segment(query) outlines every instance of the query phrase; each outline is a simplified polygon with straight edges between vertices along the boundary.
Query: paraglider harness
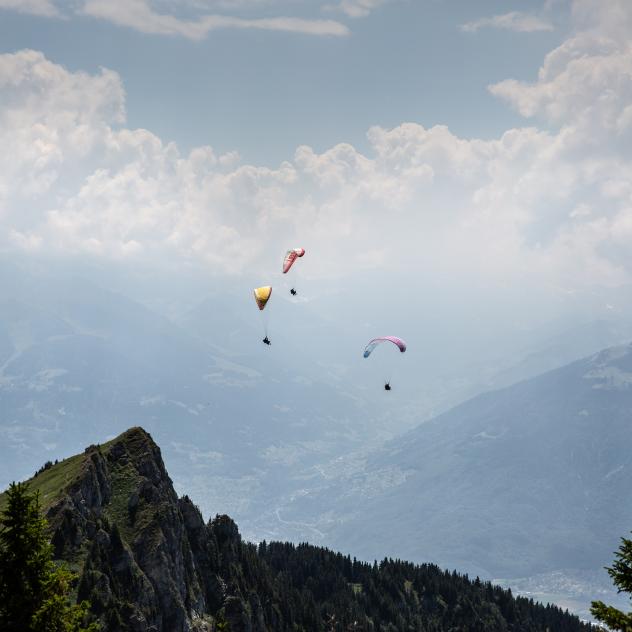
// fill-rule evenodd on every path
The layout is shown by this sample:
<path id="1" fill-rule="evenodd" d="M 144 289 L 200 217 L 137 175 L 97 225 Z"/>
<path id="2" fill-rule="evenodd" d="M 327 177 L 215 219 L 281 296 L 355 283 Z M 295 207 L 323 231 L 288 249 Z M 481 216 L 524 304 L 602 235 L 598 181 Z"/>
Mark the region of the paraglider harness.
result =
<path id="1" fill-rule="evenodd" d="M 388 382 L 386 382 L 384 388 L 386 391 L 390 391 L 391 389 L 390 383 Z"/>
<path id="2" fill-rule="evenodd" d="M 267 334 L 266 336 L 263 340 L 264 344 L 269 345 L 271 345 L 271 341 L 268 339 Z"/>
<path id="3" fill-rule="evenodd" d="M 297 292 L 293 287 L 290 291 L 291 295 L 294 296 L 298 293 Z"/>

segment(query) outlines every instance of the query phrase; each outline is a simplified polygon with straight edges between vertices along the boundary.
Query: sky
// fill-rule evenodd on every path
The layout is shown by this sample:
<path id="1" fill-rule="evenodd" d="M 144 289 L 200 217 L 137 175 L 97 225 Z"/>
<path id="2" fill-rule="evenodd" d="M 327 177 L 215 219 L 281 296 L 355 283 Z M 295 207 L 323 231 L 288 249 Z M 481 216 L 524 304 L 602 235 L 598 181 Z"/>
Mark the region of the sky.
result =
<path id="1" fill-rule="evenodd" d="M 392 127 L 409 120 L 428 125 L 449 122 L 456 132 L 491 138 L 520 119 L 490 95 L 485 86 L 517 71 L 523 77 L 534 77 L 541 59 L 560 37 L 551 27 L 554 19 L 559 30 L 568 28 L 568 15 L 552 9 L 521 17 L 530 34 L 516 41 L 512 29 L 477 26 L 482 16 L 504 15 L 504 2 L 437 2 L 346 3 L 337 9 L 318 2 L 271 2 L 199 3 L 157 3 L 152 7 L 136 2 L 102 3 L 113 8 L 104 16 L 95 2 L 75 10 L 48 5 L 59 17 L 41 17 L 4 10 L 1 29 L 4 52 L 27 48 L 38 50 L 67 69 L 97 73 L 102 66 L 116 71 L 125 87 L 127 123 L 131 128 L 143 127 L 185 149 L 208 144 L 220 152 L 238 151 L 245 160 L 272 167 L 292 157 L 296 148 L 304 143 L 322 151 L 342 141 L 367 149 L 366 132 L 373 125 Z M 198 32 L 193 24 L 203 24 L 206 12 L 239 20 L 280 20 L 301 19 L 297 31 L 227 28 Z M 176 17 L 164 34 L 155 33 L 169 8 Z M 134 21 L 141 5 L 153 19 Z M 512 16 L 530 3 L 514 3 Z M 509 56 L 496 54 L 499 48 L 512 50 Z M 299 32 L 311 26 L 318 34 Z"/>
<path id="2" fill-rule="evenodd" d="M 632 264 L 629 245 L 632 237 L 632 5 L 626 0 L 469 1 L 443 0 L 156 0 L 0 0 L 0 241 L 0 254 L 16 260 L 48 261 L 109 270 L 164 270 L 175 276 L 193 271 L 211 278 L 265 283 L 287 247 L 304 246 L 309 253 L 297 274 L 342 286 L 354 279 L 394 279 L 424 307 L 423 293 L 474 291 L 489 304 L 517 300 L 521 313 L 554 312 L 562 303 L 599 312 L 626 308 Z"/>

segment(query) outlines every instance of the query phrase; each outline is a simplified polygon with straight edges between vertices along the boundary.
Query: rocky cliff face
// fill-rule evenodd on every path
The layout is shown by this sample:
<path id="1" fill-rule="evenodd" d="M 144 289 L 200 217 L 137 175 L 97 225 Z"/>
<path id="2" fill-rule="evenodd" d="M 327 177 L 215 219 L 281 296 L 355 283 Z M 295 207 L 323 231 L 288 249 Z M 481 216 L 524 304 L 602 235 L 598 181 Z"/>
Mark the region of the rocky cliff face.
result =
<path id="1" fill-rule="evenodd" d="M 213 619 L 204 615 L 223 603 L 225 587 L 218 578 L 218 553 L 212 525 L 205 525 L 199 512 L 187 498 L 178 499 L 163 463 L 159 449 L 143 429 L 133 428 L 108 444 L 88 447 L 74 477 L 61 497 L 49 507 L 47 514 L 53 533 L 52 539 L 57 557 L 73 561 L 81 571 L 78 598 L 90 600 L 94 611 L 110 629 L 131 630 L 135 632 L 211 630 Z"/>
<path id="2" fill-rule="evenodd" d="M 89 447 L 84 453 L 47 468 L 30 481 L 39 491 L 49 522 L 56 556 L 70 563 L 80 576 L 76 598 L 90 600 L 92 611 L 105 631 L 118 632 L 323 632 L 355 630 L 370 632 L 465 630 L 588 630 L 577 619 L 554 608 L 514 599 L 510 592 L 426 565 L 420 566 L 385 559 L 380 566 L 365 564 L 321 548 L 278 543 L 254 545 L 242 542 L 237 526 L 228 516 L 219 516 L 205 524 L 199 511 L 186 496 L 178 499 L 162 460 L 160 450 L 143 429 L 133 428 L 107 444 Z"/>

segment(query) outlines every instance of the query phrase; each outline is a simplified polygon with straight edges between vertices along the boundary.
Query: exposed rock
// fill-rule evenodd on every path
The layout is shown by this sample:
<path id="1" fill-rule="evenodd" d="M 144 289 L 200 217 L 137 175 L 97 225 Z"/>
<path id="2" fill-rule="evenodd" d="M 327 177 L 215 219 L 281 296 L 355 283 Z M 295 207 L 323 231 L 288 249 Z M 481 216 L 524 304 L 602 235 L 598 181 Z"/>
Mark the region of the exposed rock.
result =
<path id="1" fill-rule="evenodd" d="M 182 515 L 178 499 L 164 466 L 159 449 L 145 430 L 135 427 L 103 447 L 90 446 L 78 477 L 68 488 L 65 495 L 49 508 L 47 515 L 53 530 L 52 539 L 57 557 L 68 559 L 83 554 L 84 568 L 79 587 L 79 598 L 90 599 L 93 609 L 107 628 L 143 632 L 187 632 L 207 626 L 198 613 L 207 613 L 206 594 L 212 595 L 211 601 L 216 608 L 220 606 L 223 598 L 219 584 L 213 577 L 218 561 L 206 528 L 196 508 L 186 504 L 187 522 Z M 204 575 L 202 580 L 189 540 L 189 530 L 194 538 Z"/>
<path id="2" fill-rule="evenodd" d="M 559 629 L 555 625 L 561 619 L 569 632 L 587 629 L 576 620 L 554 609 L 522 604 L 525 625 L 507 627 L 507 617 L 516 617 L 512 594 L 434 569 L 390 562 L 394 570 L 362 563 L 324 549 L 280 543 L 253 545 L 242 541 L 238 527 L 229 516 L 219 515 L 205 524 L 200 512 L 187 496 L 178 499 L 157 446 L 143 429 L 135 427 L 103 446 L 91 446 L 84 454 L 48 468 L 38 476 L 38 484 L 51 486 L 65 480 L 55 499 L 46 501 L 55 553 L 81 570 L 77 598 L 90 600 L 92 613 L 101 623 L 103 632 L 296 632 L 323 632 L 332 629 L 332 608 L 341 621 L 336 630 L 356 629 L 381 631 L 408 630 L 478 630 L 482 612 L 487 630 L 532 630 Z M 472 598 L 477 600 L 477 610 L 470 612 Z M 402 576 L 414 578 L 403 583 Z"/>

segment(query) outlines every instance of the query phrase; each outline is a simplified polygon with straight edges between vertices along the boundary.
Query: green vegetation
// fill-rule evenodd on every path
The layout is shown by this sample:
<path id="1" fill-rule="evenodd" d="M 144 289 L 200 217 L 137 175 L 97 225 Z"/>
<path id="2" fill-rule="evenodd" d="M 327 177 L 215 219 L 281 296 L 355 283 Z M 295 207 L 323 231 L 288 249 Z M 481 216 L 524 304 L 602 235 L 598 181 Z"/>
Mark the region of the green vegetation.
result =
<path id="1" fill-rule="evenodd" d="M 624 538 L 622 538 L 622 543 L 619 549 L 615 554 L 616 557 L 612 567 L 606 569 L 608 572 L 619 592 L 625 592 L 632 595 L 632 540 Z M 600 601 L 594 601 L 591 608 L 591 612 L 597 620 L 607 625 L 610 629 L 625 632 L 632 632 L 632 612 L 627 614 L 611 606 L 608 606 Z"/>
<path id="2" fill-rule="evenodd" d="M 137 428 L 131 428 L 122 435 L 105 443 L 89 447 L 86 452 L 55 462 L 47 461 L 27 482 L 31 490 L 39 493 L 39 499 L 43 512 L 64 496 L 69 486 L 81 478 L 83 468 L 87 460 L 87 452 L 93 448 L 105 453 L 113 445 L 127 435 L 133 436 Z M 0 493 L 0 513 L 6 509 L 7 501 L 7 492 Z"/>
<path id="3" fill-rule="evenodd" d="M 31 489 L 39 494 L 39 501 L 44 511 L 64 495 L 65 491 L 70 484 L 79 478 L 81 471 L 81 467 L 85 459 L 85 454 L 80 454 L 61 461 L 49 467 L 42 468 L 29 482 Z M 7 491 L 0 495 L 0 511 L 6 510 L 7 502 Z"/>
<path id="4" fill-rule="evenodd" d="M 5 612 L 26 612 L 24 600 L 36 601 L 37 608 L 21 626 L 8 628 L 0 618 L 0 629 L 8 632 L 39 630 L 46 632 L 94 630 L 85 626 L 86 603 L 105 631 L 134 632 L 140 620 L 159 632 L 181 632 L 185 630 L 256 630 L 260 632 L 400 632 L 484 632 L 581 632 L 592 628 L 554 606 L 514 597 L 510 591 L 430 565 L 416 565 L 390 558 L 371 565 L 323 548 L 283 543 L 243 543 L 236 524 L 227 516 L 218 516 L 207 524 L 188 497 L 178 499 L 152 437 L 135 427 L 114 440 L 56 464 L 45 464 L 32 481 L 33 495 L 25 485 L 14 486 L 4 495 L 5 516 L 15 512 L 18 498 L 32 525 L 33 544 L 19 555 L 11 545 L 3 548 L 7 561 L 0 597 Z M 20 591 L 11 595 L 11 567 L 38 569 L 37 591 L 31 591 L 22 579 Z M 51 536 L 57 553 L 77 571 L 80 581 L 69 569 L 53 565 L 47 535 Z M 39 515 L 39 494 L 46 494 L 50 525 Z M 37 563 L 10 561 L 11 555 L 27 560 L 29 552 L 40 551 L 35 557 Z"/>
<path id="5" fill-rule="evenodd" d="M 546 631 L 569 632 L 592 629 L 556 606 L 535 604 L 532 599 L 512 596 L 511 591 L 454 572 L 444 571 L 432 564 L 418 565 L 398 560 L 386 559 L 379 563 L 369 564 L 329 550 L 305 544 L 297 545 L 277 542 L 254 545 L 233 540 L 224 543 L 220 548 L 222 575 L 244 604 L 248 604 L 250 594 L 256 591 L 269 630 L 317 632 L 360 630 L 367 632 L 395 632 L 401 630 L 420 632 L 459 631 Z M 211 529 L 216 530 L 217 521 L 212 521 Z"/>
<path id="6" fill-rule="evenodd" d="M 47 521 L 40 513 L 39 492 L 31 493 L 27 484 L 13 483 L 6 494 L 6 507 L 0 518 L 0 629 L 6 632 L 94 632 L 98 629 L 96 624 L 85 625 L 89 607 L 88 601 L 73 606 L 68 599 L 77 576 L 62 565 L 58 566 L 52 560 L 52 549 L 47 536 Z"/>
<path id="7" fill-rule="evenodd" d="M 111 523 L 117 525 L 123 539 L 128 543 L 132 541 L 134 532 L 130 517 L 130 513 L 128 507 L 130 498 L 133 492 L 138 488 L 139 482 L 139 476 L 132 463 L 128 462 L 121 465 L 116 465 L 111 469 L 112 483 L 112 497 L 105 513 Z"/>

